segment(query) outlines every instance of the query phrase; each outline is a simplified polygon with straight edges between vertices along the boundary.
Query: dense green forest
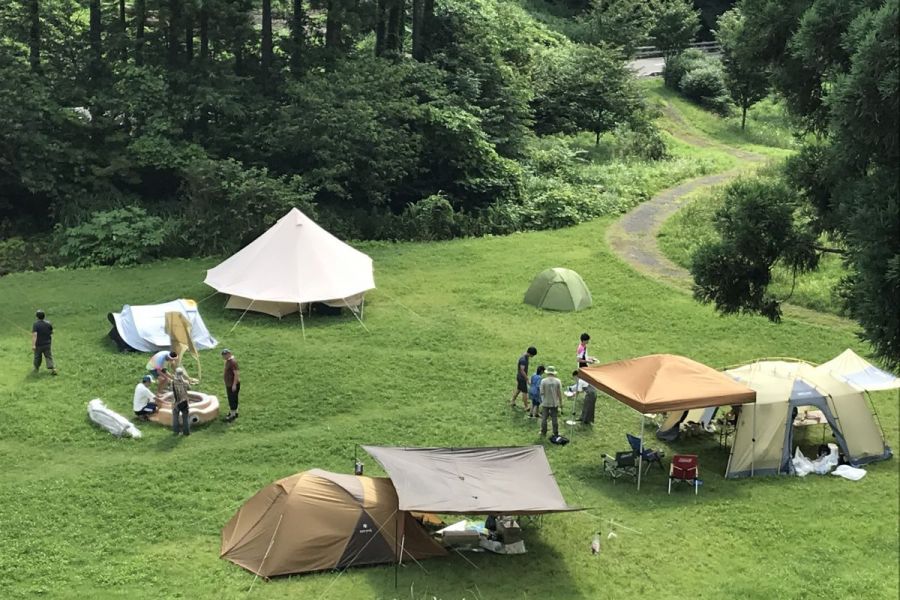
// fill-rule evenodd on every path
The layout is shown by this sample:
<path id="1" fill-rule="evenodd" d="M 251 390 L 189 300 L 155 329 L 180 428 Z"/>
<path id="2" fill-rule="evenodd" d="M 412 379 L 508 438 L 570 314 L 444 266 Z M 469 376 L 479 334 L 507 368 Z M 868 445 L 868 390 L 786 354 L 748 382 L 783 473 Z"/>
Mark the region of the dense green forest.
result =
<path id="1" fill-rule="evenodd" d="M 642 2 L 629 2 L 620 22 L 636 19 L 627 39 L 578 43 L 551 28 L 538 26 L 519 3 L 493 0 L 275 0 L 16 0 L 0 7 L 0 99 L 6 108 L 0 119 L 0 234 L 15 237 L 0 252 L 13 269 L 53 264 L 125 264 L 153 257 L 228 252 L 251 240 L 294 204 L 304 208 L 345 238 L 425 239 L 507 232 L 550 224 L 561 201 L 548 197 L 547 164 L 573 161 L 576 153 L 564 143 L 539 143 L 539 138 L 590 132 L 597 138 L 611 131 L 640 156 L 662 159 L 666 152 L 626 63 L 628 47 L 647 38 L 655 21 Z M 560 4 L 581 23 L 606 8 Z M 685 0 L 659 0 L 646 6 L 685 5 Z"/>

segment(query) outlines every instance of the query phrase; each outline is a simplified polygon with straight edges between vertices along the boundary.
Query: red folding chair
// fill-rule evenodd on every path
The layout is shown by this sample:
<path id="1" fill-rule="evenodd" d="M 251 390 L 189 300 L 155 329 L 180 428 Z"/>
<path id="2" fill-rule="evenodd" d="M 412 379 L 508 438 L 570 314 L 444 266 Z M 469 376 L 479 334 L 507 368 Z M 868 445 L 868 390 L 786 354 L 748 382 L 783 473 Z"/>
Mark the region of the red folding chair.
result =
<path id="1" fill-rule="evenodd" d="M 676 455 L 672 457 L 668 481 L 668 493 L 671 494 L 672 484 L 673 481 L 681 481 L 691 483 L 695 491 L 695 496 L 698 492 L 699 484 L 699 474 L 698 457 L 695 455 Z"/>

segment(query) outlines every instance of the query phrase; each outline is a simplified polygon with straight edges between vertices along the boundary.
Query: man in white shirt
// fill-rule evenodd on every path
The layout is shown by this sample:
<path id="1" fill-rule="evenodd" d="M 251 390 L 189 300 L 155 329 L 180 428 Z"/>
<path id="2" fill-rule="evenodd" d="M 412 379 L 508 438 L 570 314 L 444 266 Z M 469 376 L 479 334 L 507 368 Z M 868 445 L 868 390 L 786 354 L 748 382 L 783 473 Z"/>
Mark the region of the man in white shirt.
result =
<path id="1" fill-rule="evenodd" d="M 135 415 L 145 420 L 148 415 L 155 413 L 158 409 L 156 401 L 160 398 L 150 390 L 149 386 L 153 379 L 149 375 L 145 375 L 135 388 L 133 400 L 133 408 Z"/>

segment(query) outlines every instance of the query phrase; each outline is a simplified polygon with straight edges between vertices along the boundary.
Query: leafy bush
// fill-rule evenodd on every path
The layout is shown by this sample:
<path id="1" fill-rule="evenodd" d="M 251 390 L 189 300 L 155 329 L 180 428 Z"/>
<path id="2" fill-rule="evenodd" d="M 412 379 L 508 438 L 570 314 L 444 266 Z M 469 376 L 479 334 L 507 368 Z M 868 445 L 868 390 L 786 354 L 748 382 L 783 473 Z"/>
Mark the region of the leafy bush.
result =
<path id="1" fill-rule="evenodd" d="M 450 239 L 459 235 L 459 222 L 464 216 L 455 212 L 453 207 L 445 196 L 437 194 L 423 199 L 407 207 L 402 216 L 404 230 L 410 239 L 431 241 Z"/>
<path id="2" fill-rule="evenodd" d="M 689 71 L 683 76 L 679 85 L 680 91 L 687 97 L 721 114 L 727 115 L 729 108 L 729 93 L 721 66 L 712 62 L 708 63 Z"/>
<path id="3" fill-rule="evenodd" d="M 701 50 L 692 48 L 688 49 L 666 61 L 663 71 L 663 79 L 666 86 L 677 90 L 681 81 L 685 74 L 705 64 L 708 60 L 707 55 Z"/>
<path id="4" fill-rule="evenodd" d="M 46 236 L 31 236 L 26 239 L 16 237 L 0 240 L 0 276 L 10 272 L 40 270 L 54 262 L 54 253 L 51 247 L 50 239 Z"/>
<path id="5" fill-rule="evenodd" d="M 730 111 L 730 95 L 727 85 L 723 68 L 720 60 L 697 49 L 688 49 L 667 61 L 663 75 L 666 86 L 676 89 L 686 97 L 719 114 L 728 115 Z"/>
<path id="6" fill-rule="evenodd" d="M 143 208 L 135 206 L 93 213 L 88 221 L 66 230 L 59 229 L 63 242 L 60 248 L 60 253 L 72 266 L 81 267 L 96 265 L 134 265 L 157 256 L 163 246 L 166 235 L 163 218 L 153 216 L 149 216 Z"/>
<path id="7" fill-rule="evenodd" d="M 211 160 L 197 161 L 186 174 L 181 193 L 183 209 L 181 222 L 173 234 L 173 241 L 193 253 L 230 253 L 249 243 L 295 206 L 312 218 L 316 216 L 311 202 L 312 190 L 299 176 L 279 178 L 271 176 L 266 169 L 246 168 L 237 161 L 229 159 L 218 161 Z"/>

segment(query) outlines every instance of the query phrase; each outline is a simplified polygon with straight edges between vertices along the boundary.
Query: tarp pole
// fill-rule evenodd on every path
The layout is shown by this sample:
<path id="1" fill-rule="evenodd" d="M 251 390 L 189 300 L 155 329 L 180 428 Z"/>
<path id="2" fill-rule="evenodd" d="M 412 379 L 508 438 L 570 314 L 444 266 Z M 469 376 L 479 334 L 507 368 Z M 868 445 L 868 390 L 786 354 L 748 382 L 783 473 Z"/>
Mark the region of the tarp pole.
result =
<path id="1" fill-rule="evenodd" d="M 640 490 L 642 474 L 643 441 L 644 434 L 645 416 L 642 412 L 641 414 L 641 430 L 639 447 L 640 449 L 638 460 L 638 465 L 639 469 L 638 472 L 637 487 L 638 491 Z"/>
<path id="2" fill-rule="evenodd" d="M 345 302 L 344 303 L 366 331 L 369 332 L 368 328 L 366 326 L 363 322 L 358 311 L 351 307 L 347 301 L 345 297 L 341 299 Z"/>
<path id="3" fill-rule="evenodd" d="M 303 306 L 301 302 L 299 312 L 301 323 L 301 328 L 304 341 L 306 339 L 305 332 L 305 326 L 303 314 Z"/>

